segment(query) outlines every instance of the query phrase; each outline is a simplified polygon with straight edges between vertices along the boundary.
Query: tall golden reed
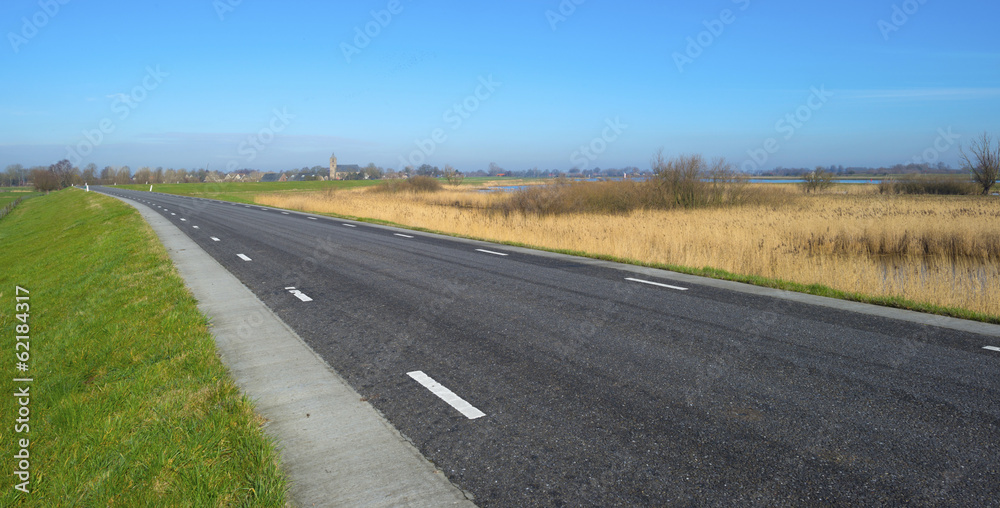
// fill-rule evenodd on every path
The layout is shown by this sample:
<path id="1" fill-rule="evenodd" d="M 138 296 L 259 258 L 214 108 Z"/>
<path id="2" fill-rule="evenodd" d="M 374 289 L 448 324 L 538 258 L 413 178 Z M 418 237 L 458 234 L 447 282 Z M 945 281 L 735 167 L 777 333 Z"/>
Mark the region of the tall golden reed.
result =
<path id="1" fill-rule="evenodd" d="M 716 268 L 739 274 L 762 276 L 877 296 L 899 296 L 910 300 L 1000 315 L 1000 200 L 975 196 L 907 196 L 878 194 L 872 186 L 850 191 L 804 196 L 796 188 L 773 189 L 782 199 L 730 207 L 664 210 L 641 210 L 620 214 L 542 215 L 491 211 L 509 195 L 451 187 L 436 193 L 377 193 L 363 189 L 348 191 L 260 195 L 255 199 L 260 204 L 317 212 L 372 218 L 445 232 L 556 249 L 568 249 L 656 263 Z"/>

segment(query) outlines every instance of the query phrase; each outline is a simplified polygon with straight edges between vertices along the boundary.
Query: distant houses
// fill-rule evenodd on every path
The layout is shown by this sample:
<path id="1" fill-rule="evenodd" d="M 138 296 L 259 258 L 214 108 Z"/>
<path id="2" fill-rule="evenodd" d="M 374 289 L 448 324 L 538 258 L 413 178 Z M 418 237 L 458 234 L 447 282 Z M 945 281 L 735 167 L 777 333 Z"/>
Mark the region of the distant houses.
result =
<path id="1" fill-rule="evenodd" d="M 335 179 L 349 179 L 362 169 L 356 165 L 345 165 L 339 167 L 343 172 L 338 172 L 336 178 L 330 178 L 323 174 L 309 173 L 266 173 L 260 176 L 259 182 L 288 182 L 311 181 L 323 181 Z"/>
<path id="2" fill-rule="evenodd" d="M 266 173 L 261 177 L 260 182 L 283 182 L 287 181 L 287 176 L 283 173 Z"/>
<path id="3" fill-rule="evenodd" d="M 355 174 L 359 173 L 363 170 L 359 165 L 353 164 L 347 164 L 343 165 L 337 165 L 335 172 L 330 175 L 336 180 L 342 180 L 346 179 Z"/>

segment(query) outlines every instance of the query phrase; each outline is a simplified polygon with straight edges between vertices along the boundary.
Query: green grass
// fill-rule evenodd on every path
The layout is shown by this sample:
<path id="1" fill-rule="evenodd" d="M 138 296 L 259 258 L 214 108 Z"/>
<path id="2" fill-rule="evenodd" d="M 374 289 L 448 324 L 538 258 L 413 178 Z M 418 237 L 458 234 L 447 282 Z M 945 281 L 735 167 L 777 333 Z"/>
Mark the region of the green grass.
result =
<path id="1" fill-rule="evenodd" d="M 39 195 L 40 193 L 21 190 L 14 191 L 9 190 L 13 188 L 0 188 L 0 209 L 20 198 L 27 198 Z"/>
<path id="2" fill-rule="evenodd" d="M 0 403 L 1 468 L 5 471 L 0 506 L 283 506 L 286 501 L 287 483 L 279 468 L 274 446 L 264 434 L 250 402 L 241 395 L 218 358 L 206 322 L 152 231 L 132 208 L 107 196 L 70 189 L 27 200 L 0 223 L 0 319 L 4 348 L 0 387 L 7 395 L 26 384 L 11 381 L 21 375 L 30 376 L 30 433 L 14 433 L 16 402 L 8 395 Z M 30 291 L 30 368 L 25 374 L 15 370 L 15 289 L 18 285 Z M 12 488 L 16 438 L 30 438 L 30 495 Z"/>
<path id="3" fill-rule="evenodd" d="M 232 182 L 210 183 L 154 184 L 152 191 L 169 194 L 215 199 L 249 204 L 253 204 L 253 197 L 260 193 L 286 192 L 291 193 L 298 192 L 321 191 L 333 189 L 348 189 L 387 184 L 393 180 L 345 180 L 341 181 L 272 182 Z M 461 185 L 480 185 L 491 182 L 501 182 L 505 184 L 514 184 L 520 180 L 509 179 L 505 180 L 495 177 L 481 177 L 477 178 L 465 178 Z M 130 184 L 118 186 L 125 189 L 148 191 L 150 187 L 148 184 Z M 441 177 L 438 181 L 445 184 L 445 179 Z"/>
<path id="4" fill-rule="evenodd" d="M 254 196 L 261 193 L 280 192 L 297 192 L 320 191 L 331 189 L 347 189 L 380 184 L 381 180 L 348 180 L 340 181 L 271 182 L 232 182 L 210 183 L 154 184 L 152 191 L 169 194 L 223 200 L 251 204 Z M 117 186 L 126 189 L 148 191 L 149 185 L 130 184 Z"/>

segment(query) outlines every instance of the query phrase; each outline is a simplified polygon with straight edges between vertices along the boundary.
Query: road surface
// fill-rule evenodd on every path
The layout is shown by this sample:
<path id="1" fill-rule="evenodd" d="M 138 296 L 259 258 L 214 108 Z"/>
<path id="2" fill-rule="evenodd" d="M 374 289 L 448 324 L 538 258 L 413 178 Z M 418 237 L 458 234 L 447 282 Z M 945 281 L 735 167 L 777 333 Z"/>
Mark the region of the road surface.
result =
<path id="1" fill-rule="evenodd" d="M 787 505 L 817 504 L 999 506 L 1000 498 L 1000 340 L 995 327 L 974 325 L 944 328 L 901 319 L 856 312 L 772 292 L 732 290 L 723 284 L 652 271 L 262 207 L 111 188 L 96 190 L 140 201 L 163 214 L 250 288 L 422 452 L 482 506 Z"/>

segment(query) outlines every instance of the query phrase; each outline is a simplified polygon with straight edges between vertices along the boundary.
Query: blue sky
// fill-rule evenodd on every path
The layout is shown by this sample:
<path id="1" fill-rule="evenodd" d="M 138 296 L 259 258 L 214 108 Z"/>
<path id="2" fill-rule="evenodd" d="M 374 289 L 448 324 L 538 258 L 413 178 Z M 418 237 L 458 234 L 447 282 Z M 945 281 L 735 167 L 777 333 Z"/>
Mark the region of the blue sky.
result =
<path id="1" fill-rule="evenodd" d="M 995 29 L 1000 3 L 977 0 L 847 0 L 835 3 L 782 0 L 722 0 L 691 2 L 613 2 L 590 0 L 480 2 L 387 0 L 345 2 L 237 0 L 134 2 L 62 0 L 9 0 L 0 5 L 6 45 L 1 49 L 5 93 L 0 94 L 0 164 L 46 165 L 66 157 L 80 164 L 223 169 L 236 167 L 278 170 L 325 164 L 333 151 L 341 163 L 375 163 L 388 168 L 422 162 L 472 171 L 496 162 L 507 169 L 648 166 L 651 155 L 661 147 L 667 155 L 696 153 L 724 157 L 742 169 L 828 165 L 888 165 L 920 159 L 957 165 L 958 147 L 983 130 L 1000 135 L 1000 32 Z"/>

